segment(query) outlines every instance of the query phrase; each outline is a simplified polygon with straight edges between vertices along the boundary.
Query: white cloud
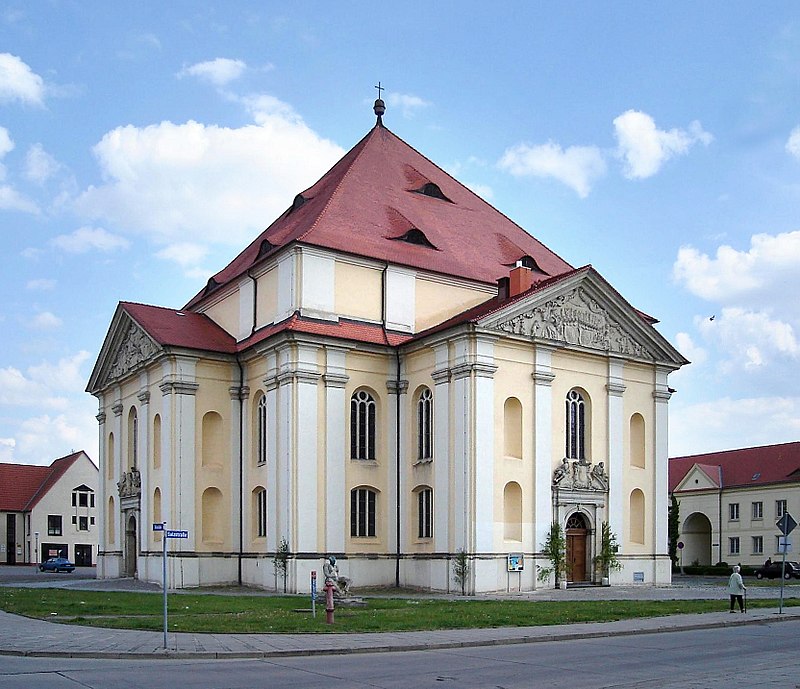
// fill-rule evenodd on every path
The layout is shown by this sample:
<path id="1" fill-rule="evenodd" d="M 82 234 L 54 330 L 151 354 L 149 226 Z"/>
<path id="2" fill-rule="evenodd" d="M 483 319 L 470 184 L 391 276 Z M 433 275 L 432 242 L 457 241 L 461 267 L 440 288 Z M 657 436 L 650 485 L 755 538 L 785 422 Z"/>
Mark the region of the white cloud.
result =
<path id="1" fill-rule="evenodd" d="M 787 152 L 796 158 L 800 160 L 800 126 L 793 128 L 785 147 Z"/>
<path id="2" fill-rule="evenodd" d="M 44 278 L 36 279 L 29 280 L 26 284 L 26 289 L 34 291 L 51 291 L 56 286 L 56 280 Z"/>
<path id="3" fill-rule="evenodd" d="M 191 76 L 199 78 L 210 82 L 217 87 L 224 87 L 229 83 L 241 77 L 248 66 L 243 61 L 226 58 L 216 58 L 216 59 L 199 63 L 185 67 L 178 73 L 177 77 Z"/>
<path id="4" fill-rule="evenodd" d="M 24 175 L 29 180 L 41 184 L 53 177 L 59 170 L 61 166 L 55 158 L 45 151 L 41 145 L 37 143 L 30 147 L 26 156 L 25 162 Z"/>
<path id="5" fill-rule="evenodd" d="M 84 450 L 95 463 L 98 461 L 98 444 L 97 423 L 93 416 L 92 402 L 88 400 L 72 407 L 70 411 L 55 415 L 42 415 L 25 419 L 19 425 L 16 433 L 14 449 L 14 462 L 33 464 L 48 464 L 57 458 L 75 451 Z"/>
<path id="6" fill-rule="evenodd" d="M 44 311 L 35 315 L 30 322 L 30 327 L 41 330 L 50 330 L 59 328 L 63 323 L 62 319 L 48 311 Z"/>
<path id="7" fill-rule="evenodd" d="M 776 235 L 760 234 L 752 236 L 749 251 L 739 251 L 727 245 L 719 246 L 714 259 L 690 246 L 681 247 L 673 267 L 673 278 L 692 293 L 704 299 L 728 304 L 741 303 L 742 299 L 764 303 L 764 295 L 769 295 L 769 303 L 776 305 L 795 304 L 800 268 L 800 230 Z"/>
<path id="8" fill-rule="evenodd" d="M 50 241 L 52 245 L 68 253 L 80 254 L 95 250 L 108 253 L 120 249 L 125 249 L 129 247 L 129 241 L 123 237 L 112 234 L 102 228 L 82 227 L 69 234 L 57 236 Z"/>
<path id="9" fill-rule="evenodd" d="M 14 463 L 14 458 L 13 454 L 16 443 L 15 438 L 0 438 L 0 462 L 7 463 Z"/>
<path id="10" fill-rule="evenodd" d="M 36 203 L 10 186 L 6 185 L 0 185 L 0 210 L 18 211 L 34 214 L 39 214 L 39 209 Z"/>
<path id="11" fill-rule="evenodd" d="M 695 121 L 690 124 L 688 130 L 674 129 L 667 131 L 657 129 L 653 118 L 648 114 L 634 110 L 630 110 L 615 118 L 613 122 L 618 143 L 617 155 L 625 162 L 624 175 L 629 178 L 646 178 L 655 175 L 664 163 L 675 156 L 686 154 L 694 143 L 709 144 L 714 138 L 703 130 L 699 122 Z"/>
<path id="12" fill-rule="evenodd" d="M 207 256 L 208 252 L 207 247 L 189 242 L 174 243 L 157 252 L 156 256 L 161 259 L 173 261 L 184 267 L 196 266 Z"/>
<path id="13" fill-rule="evenodd" d="M 2 158 L 14 148 L 14 143 L 8 131 L 5 127 L 0 126 L 0 158 Z"/>
<path id="14" fill-rule="evenodd" d="M 44 97 L 44 83 L 41 77 L 33 72 L 29 66 L 18 57 L 7 53 L 0 53 L 0 102 L 17 101 L 27 104 L 42 106 Z"/>
<path id="15" fill-rule="evenodd" d="M 390 93 L 387 97 L 388 107 L 396 107 L 400 109 L 403 117 L 410 118 L 414 116 L 418 111 L 429 107 L 431 103 L 415 95 L 410 94 Z"/>
<path id="16" fill-rule="evenodd" d="M 516 176 L 552 177 L 572 188 L 582 199 L 590 193 L 592 182 L 606 173 L 606 165 L 600 149 L 592 146 L 583 147 L 573 146 L 564 150 L 554 142 L 539 145 L 518 144 L 506 150 L 498 166 Z"/>
<path id="17" fill-rule="evenodd" d="M 704 363 L 708 357 L 706 350 L 700 346 L 696 345 L 689 334 L 684 332 L 679 332 L 676 336 L 676 348 L 691 362 L 693 366 L 698 366 Z"/>
<path id="18" fill-rule="evenodd" d="M 227 128 L 190 121 L 184 124 L 166 122 L 141 128 L 130 125 L 118 128 L 106 134 L 93 149 L 106 182 L 83 191 L 76 203 L 77 210 L 90 218 L 103 218 L 116 227 L 144 233 L 164 244 L 184 241 L 189 232 L 193 242 L 242 246 L 288 207 L 296 194 L 316 181 L 345 151 L 314 133 L 289 106 L 271 97 L 251 97 L 245 103 L 258 123 L 238 128 Z"/>

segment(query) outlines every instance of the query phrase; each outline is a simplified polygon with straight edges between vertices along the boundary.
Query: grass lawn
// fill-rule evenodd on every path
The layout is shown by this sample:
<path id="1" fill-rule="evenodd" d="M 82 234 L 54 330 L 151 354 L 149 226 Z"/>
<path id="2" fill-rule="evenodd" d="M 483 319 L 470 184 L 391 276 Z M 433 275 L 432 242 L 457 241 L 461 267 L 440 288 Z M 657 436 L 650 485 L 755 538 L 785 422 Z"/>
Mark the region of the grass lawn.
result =
<path id="1" fill-rule="evenodd" d="M 169 631 L 231 633 L 293 633 L 398 631 L 564 624 L 578 622 L 592 622 L 687 613 L 698 613 L 726 610 L 728 596 L 715 600 L 641 601 L 565 601 L 477 600 L 468 598 L 455 600 L 374 598 L 365 599 L 366 607 L 336 609 L 334 626 L 326 625 L 324 605 L 317 605 L 317 617 L 312 619 L 309 596 L 270 596 L 181 594 L 169 596 Z M 163 599 L 160 593 L 141 593 L 78 591 L 55 589 L 0 588 L 0 609 L 17 614 L 64 623 L 113 628 L 163 630 Z M 748 601 L 750 608 L 777 606 L 777 600 Z M 800 605 L 800 599 L 784 600 L 784 606 Z"/>

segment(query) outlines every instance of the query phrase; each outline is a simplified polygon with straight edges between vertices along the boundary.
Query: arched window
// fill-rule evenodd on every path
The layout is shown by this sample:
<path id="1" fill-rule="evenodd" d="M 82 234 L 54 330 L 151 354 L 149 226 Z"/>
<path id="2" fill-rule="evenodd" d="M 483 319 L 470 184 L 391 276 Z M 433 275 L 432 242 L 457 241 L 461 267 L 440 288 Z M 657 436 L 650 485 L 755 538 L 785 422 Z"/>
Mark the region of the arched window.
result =
<path id="1" fill-rule="evenodd" d="M 433 457 L 433 397 L 429 388 L 425 387 L 421 392 L 417 404 L 417 443 L 418 451 L 417 456 L 419 461 L 430 461 Z"/>
<path id="2" fill-rule="evenodd" d="M 203 492 L 201 499 L 201 508 L 202 522 L 201 527 L 202 541 L 206 543 L 222 543 L 223 539 L 223 521 L 222 517 L 223 507 L 222 493 L 218 488 L 210 487 Z"/>
<path id="3" fill-rule="evenodd" d="M 630 462 L 633 467 L 645 468 L 645 455 L 646 451 L 645 438 L 645 423 L 641 414 L 636 413 L 631 416 L 630 423 Z"/>
<path id="4" fill-rule="evenodd" d="M 110 432 L 108 436 L 107 448 L 105 460 L 106 462 L 106 475 L 108 479 L 114 479 L 115 461 L 115 440 L 114 433 Z"/>
<path id="5" fill-rule="evenodd" d="M 152 452 L 153 460 L 153 468 L 158 470 L 161 466 L 161 418 L 159 414 L 156 414 L 153 421 L 153 448 Z"/>
<path id="6" fill-rule="evenodd" d="M 351 532 L 351 537 L 375 537 L 376 533 L 376 491 L 371 488 L 355 488 L 351 492 L 350 510 Z"/>
<path id="7" fill-rule="evenodd" d="M 645 500 L 643 492 L 639 489 L 634 489 L 630 495 L 630 508 L 629 512 L 630 524 L 630 539 L 633 543 L 644 544 L 645 540 Z"/>
<path id="8" fill-rule="evenodd" d="M 256 435 L 254 444 L 256 465 L 264 465 L 267 461 L 267 409 L 266 396 L 262 393 L 258 399 L 256 406 L 256 418 L 255 431 Z"/>
<path id="9" fill-rule="evenodd" d="M 265 488 L 261 487 L 257 487 L 253 492 L 253 514 L 255 519 L 254 526 L 254 536 L 258 538 L 266 537 L 267 533 L 267 492 Z"/>
<path id="10" fill-rule="evenodd" d="M 202 466 L 217 466 L 223 464 L 224 452 L 224 444 L 223 421 L 219 413 L 213 411 L 209 411 L 202 417 L 202 451 L 201 460 Z"/>
<path id="11" fill-rule="evenodd" d="M 569 459 L 585 459 L 586 405 L 583 395 L 577 390 L 573 389 L 566 396 L 566 421 L 565 456 Z"/>
<path id="12" fill-rule="evenodd" d="M 505 401 L 504 408 L 504 455 L 507 456 L 522 459 L 522 407 L 520 401 L 514 397 L 510 397 Z"/>
<path id="13" fill-rule="evenodd" d="M 131 407 L 128 417 L 128 447 L 127 466 L 134 468 L 138 467 L 138 414 L 135 407 Z"/>
<path id="14" fill-rule="evenodd" d="M 429 539 L 433 537 L 433 491 L 430 487 L 424 486 L 415 489 L 417 496 L 417 508 L 418 538 L 423 539 Z"/>
<path id="15" fill-rule="evenodd" d="M 361 460 L 375 460 L 375 434 L 376 404 L 374 399 L 366 390 L 361 390 L 353 394 L 351 401 L 351 416 L 350 420 L 351 440 L 351 458 Z"/>
<path id="16" fill-rule="evenodd" d="M 512 481 L 507 483 L 504 489 L 504 538 L 507 540 L 522 541 L 522 490 L 518 483 Z"/>

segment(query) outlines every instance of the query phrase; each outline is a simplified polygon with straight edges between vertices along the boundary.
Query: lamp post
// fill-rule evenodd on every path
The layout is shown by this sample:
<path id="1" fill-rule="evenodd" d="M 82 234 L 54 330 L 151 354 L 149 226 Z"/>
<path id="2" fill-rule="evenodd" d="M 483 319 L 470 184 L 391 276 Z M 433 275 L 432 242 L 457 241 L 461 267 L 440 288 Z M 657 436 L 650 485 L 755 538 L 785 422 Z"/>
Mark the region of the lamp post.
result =
<path id="1" fill-rule="evenodd" d="M 34 560 L 34 564 L 38 564 L 39 560 L 39 531 L 34 532 L 35 544 Z"/>

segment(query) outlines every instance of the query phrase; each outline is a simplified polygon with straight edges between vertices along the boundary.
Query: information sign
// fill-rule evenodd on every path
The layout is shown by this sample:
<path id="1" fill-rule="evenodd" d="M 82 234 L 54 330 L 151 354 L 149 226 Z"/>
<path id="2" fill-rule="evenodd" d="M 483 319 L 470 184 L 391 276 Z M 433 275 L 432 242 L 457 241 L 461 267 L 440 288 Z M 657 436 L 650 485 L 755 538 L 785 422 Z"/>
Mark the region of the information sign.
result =
<path id="1" fill-rule="evenodd" d="M 184 538 L 182 539 L 188 538 L 188 530 L 166 530 L 166 537 L 169 538 Z"/>
<path id="2" fill-rule="evenodd" d="M 524 555 L 521 553 L 509 553 L 507 556 L 507 571 L 512 572 L 519 572 L 523 571 L 524 567 Z"/>
<path id="3" fill-rule="evenodd" d="M 152 530 L 155 531 L 164 531 L 164 524 L 162 523 L 153 523 L 152 526 Z"/>

